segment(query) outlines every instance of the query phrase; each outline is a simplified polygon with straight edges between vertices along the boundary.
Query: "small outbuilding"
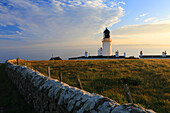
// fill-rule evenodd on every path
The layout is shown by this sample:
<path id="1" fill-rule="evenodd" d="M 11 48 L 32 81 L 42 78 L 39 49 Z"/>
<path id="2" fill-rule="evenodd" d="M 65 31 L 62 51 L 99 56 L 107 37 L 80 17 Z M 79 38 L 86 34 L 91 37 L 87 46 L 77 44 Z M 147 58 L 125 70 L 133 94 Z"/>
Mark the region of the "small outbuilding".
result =
<path id="1" fill-rule="evenodd" d="M 59 57 L 53 57 L 51 58 L 49 59 L 51 60 L 63 60 Z"/>

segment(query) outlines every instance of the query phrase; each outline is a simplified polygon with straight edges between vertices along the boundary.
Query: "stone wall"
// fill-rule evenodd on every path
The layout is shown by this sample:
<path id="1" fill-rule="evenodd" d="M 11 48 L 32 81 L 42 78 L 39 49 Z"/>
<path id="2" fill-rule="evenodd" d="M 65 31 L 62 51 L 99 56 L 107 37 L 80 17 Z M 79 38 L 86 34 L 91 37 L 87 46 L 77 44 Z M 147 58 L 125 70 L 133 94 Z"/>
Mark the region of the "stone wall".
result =
<path id="1" fill-rule="evenodd" d="M 6 67 L 8 74 L 9 77 L 16 86 L 21 94 L 23 95 L 25 99 L 28 103 L 32 103 L 37 113 L 90 113 L 155 113 L 154 111 L 145 109 L 137 105 L 133 104 L 125 104 L 121 105 L 116 102 L 115 101 L 101 95 L 99 95 L 82 90 L 79 89 L 75 87 L 72 87 L 66 84 L 55 79 L 52 79 L 48 77 L 46 77 L 42 74 L 38 72 L 28 68 L 25 66 L 21 66 L 15 65 L 12 63 L 16 60 L 10 60 L 6 62 Z"/>

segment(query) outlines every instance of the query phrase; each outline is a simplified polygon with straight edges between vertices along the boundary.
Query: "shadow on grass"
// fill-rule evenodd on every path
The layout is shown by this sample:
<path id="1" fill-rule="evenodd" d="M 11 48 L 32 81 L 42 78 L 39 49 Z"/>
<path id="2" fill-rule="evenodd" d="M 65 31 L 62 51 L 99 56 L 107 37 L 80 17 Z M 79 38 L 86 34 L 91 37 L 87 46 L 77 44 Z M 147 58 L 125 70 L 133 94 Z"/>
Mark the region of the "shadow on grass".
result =
<path id="1" fill-rule="evenodd" d="M 32 105 L 26 103 L 23 97 L 24 96 L 21 96 L 15 87 L 8 78 L 7 75 L 7 73 L 5 71 L 5 64 L 0 64 L 0 113 L 35 113 L 35 112 Z"/>

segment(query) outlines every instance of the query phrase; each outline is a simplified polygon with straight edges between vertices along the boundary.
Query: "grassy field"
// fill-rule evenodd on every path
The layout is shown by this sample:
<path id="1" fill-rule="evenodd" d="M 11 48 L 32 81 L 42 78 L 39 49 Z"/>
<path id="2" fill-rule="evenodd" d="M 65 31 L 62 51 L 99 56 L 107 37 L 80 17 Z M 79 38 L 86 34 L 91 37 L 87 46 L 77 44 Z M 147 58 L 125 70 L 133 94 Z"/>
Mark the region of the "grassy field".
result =
<path id="1" fill-rule="evenodd" d="M 26 103 L 24 99 L 19 93 L 15 87 L 8 78 L 6 73 L 5 72 L 5 64 L 0 64 L 0 113 L 35 113 L 33 107 L 29 104 Z"/>
<path id="2" fill-rule="evenodd" d="M 63 73 L 63 81 L 69 85 L 78 87 L 76 80 L 76 75 L 79 75 L 83 86 L 84 90 L 95 93 L 103 95 L 112 99 L 116 101 L 121 104 L 123 103 L 127 103 L 124 92 L 124 84 L 128 84 L 130 89 L 133 101 L 137 104 L 149 109 L 152 109 L 157 112 L 162 113 L 166 113 L 170 111 L 170 60 L 142 60 L 136 59 L 138 60 L 98 60 L 76 61 L 26 61 L 21 63 L 28 66 L 28 67 L 32 67 L 37 70 L 44 74 L 47 74 L 47 67 L 50 66 L 51 68 L 51 78 L 59 79 L 58 75 L 59 71 Z"/>

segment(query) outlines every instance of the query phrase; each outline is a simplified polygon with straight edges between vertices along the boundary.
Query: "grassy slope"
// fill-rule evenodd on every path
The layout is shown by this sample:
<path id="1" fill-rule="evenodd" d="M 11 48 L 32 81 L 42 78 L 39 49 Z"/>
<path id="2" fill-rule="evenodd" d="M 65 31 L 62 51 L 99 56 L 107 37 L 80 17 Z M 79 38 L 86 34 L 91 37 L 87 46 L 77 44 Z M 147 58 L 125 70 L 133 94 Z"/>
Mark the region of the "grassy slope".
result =
<path id="1" fill-rule="evenodd" d="M 27 104 L 24 100 L 24 99 L 19 93 L 8 78 L 6 73 L 5 72 L 5 66 L 4 64 L 0 64 L 0 113 L 2 112 L 3 113 L 35 113 L 33 107 L 29 104 Z"/>
<path id="2" fill-rule="evenodd" d="M 126 99 L 124 95 L 123 84 L 127 83 L 130 89 L 134 103 L 136 103 L 146 108 L 152 109 L 157 112 L 166 113 L 170 110 L 169 105 L 170 107 L 170 60 L 99 60 L 95 61 L 27 61 L 21 64 L 26 64 L 26 65 L 34 68 L 45 74 L 47 73 L 46 67 L 51 66 L 51 74 L 53 78 L 59 79 L 58 72 L 61 71 L 63 75 L 64 82 L 77 87 L 76 77 L 77 73 L 80 76 L 84 89 L 90 92 L 97 93 L 108 97 L 116 101 L 121 104 L 123 103 L 127 103 Z"/>

